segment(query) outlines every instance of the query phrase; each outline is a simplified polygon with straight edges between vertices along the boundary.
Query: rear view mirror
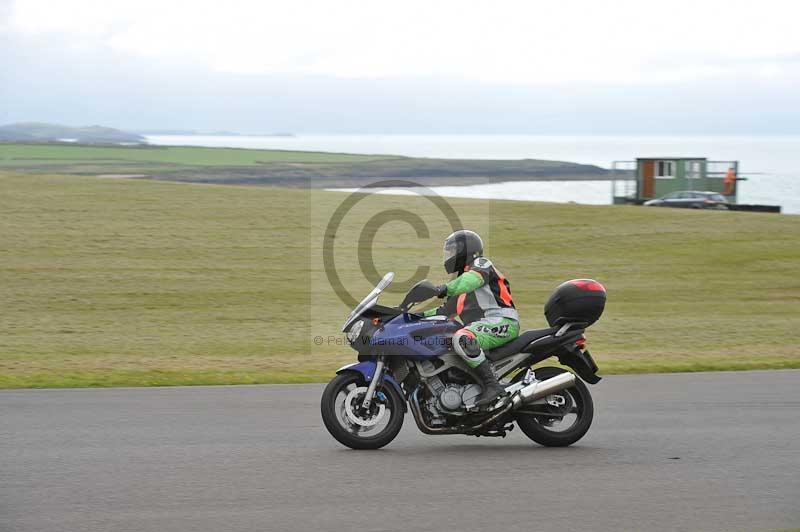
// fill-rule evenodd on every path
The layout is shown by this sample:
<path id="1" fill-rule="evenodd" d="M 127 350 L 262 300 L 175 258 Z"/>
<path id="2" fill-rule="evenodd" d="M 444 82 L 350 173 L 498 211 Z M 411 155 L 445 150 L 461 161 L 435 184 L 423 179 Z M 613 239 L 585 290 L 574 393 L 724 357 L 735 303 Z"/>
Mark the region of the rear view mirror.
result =
<path id="1" fill-rule="evenodd" d="M 400 305 L 400 308 L 405 311 L 411 306 L 416 303 L 422 302 L 432 298 L 438 295 L 438 289 L 432 282 L 426 279 L 419 282 L 412 287 L 408 292 Z"/>

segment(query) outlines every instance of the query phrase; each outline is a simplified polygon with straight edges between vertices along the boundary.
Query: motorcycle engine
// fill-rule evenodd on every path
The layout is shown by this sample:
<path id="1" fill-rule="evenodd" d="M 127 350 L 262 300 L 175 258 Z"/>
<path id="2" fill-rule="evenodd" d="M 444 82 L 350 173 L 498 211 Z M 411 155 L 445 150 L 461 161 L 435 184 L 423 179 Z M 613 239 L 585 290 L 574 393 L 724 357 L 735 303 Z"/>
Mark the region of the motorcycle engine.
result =
<path id="1" fill-rule="evenodd" d="M 431 396 L 424 402 L 431 417 L 430 422 L 434 425 L 441 425 L 446 424 L 445 416 L 450 415 L 460 416 L 466 414 L 466 405 L 474 403 L 475 399 L 482 392 L 482 388 L 477 384 L 471 383 L 458 372 L 447 371 L 444 382 L 438 375 L 425 380 Z"/>
<path id="2" fill-rule="evenodd" d="M 439 393 L 438 398 L 438 403 L 439 409 L 445 413 L 459 415 L 464 413 L 466 404 L 474 403 L 475 399 L 482 391 L 481 387 L 475 384 L 459 385 L 461 384 L 447 384 L 444 390 Z"/>
<path id="3" fill-rule="evenodd" d="M 438 398 L 441 409 L 445 411 L 455 411 L 460 410 L 463 404 L 462 395 L 462 386 L 458 385 L 448 385 Z"/>

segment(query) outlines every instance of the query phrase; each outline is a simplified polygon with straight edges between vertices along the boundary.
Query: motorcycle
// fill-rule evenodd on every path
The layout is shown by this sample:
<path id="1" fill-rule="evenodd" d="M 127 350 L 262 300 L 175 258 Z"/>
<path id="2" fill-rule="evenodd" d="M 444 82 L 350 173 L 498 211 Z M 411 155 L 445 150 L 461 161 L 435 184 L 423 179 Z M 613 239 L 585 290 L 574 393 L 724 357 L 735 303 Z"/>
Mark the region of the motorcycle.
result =
<path id="1" fill-rule="evenodd" d="M 340 368 L 324 390 L 321 400 L 321 414 L 326 428 L 337 441 L 352 449 L 378 449 L 390 443 L 401 430 L 406 412 L 409 408 L 419 430 L 430 435 L 457 434 L 477 436 L 503 437 L 517 425 L 531 440 L 545 446 L 568 446 L 581 439 L 591 426 L 594 410 L 592 398 L 584 381 L 593 384 L 599 383 L 598 368 L 586 346 L 585 330 L 600 318 L 606 302 L 606 291 L 602 284 L 589 278 L 567 281 L 557 288 L 544 307 L 550 328 L 525 331 L 509 343 L 485 353 L 506 394 L 489 407 L 477 408 L 475 403 L 482 390 L 477 374 L 452 350 L 452 335 L 464 325 L 444 316 L 425 317 L 410 311 L 412 307 L 435 296 L 436 288 L 428 281 L 421 281 L 410 289 L 398 307 L 388 307 L 377 304 L 378 298 L 394 278 L 390 271 L 351 312 L 342 329 L 350 346 L 358 352 L 358 362 Z M 551 357 L 556 357 L 560 363 L 574 371 L 558 367 L 532 367 Z"/>

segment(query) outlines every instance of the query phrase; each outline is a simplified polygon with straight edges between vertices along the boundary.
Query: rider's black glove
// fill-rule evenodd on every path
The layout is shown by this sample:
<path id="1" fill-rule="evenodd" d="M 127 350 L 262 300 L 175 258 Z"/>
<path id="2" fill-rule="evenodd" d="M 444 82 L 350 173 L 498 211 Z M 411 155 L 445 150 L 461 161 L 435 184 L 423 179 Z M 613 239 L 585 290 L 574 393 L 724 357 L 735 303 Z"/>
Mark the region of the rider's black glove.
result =
<path id="1" fill-rule="evenodd" d="M 443 285 L 439 285 L 436 287 L 437 291 L 437 297 L 439 298 L 443 298 L 447 296 L 447 285 L 445 284 L 441 284 Z"/>

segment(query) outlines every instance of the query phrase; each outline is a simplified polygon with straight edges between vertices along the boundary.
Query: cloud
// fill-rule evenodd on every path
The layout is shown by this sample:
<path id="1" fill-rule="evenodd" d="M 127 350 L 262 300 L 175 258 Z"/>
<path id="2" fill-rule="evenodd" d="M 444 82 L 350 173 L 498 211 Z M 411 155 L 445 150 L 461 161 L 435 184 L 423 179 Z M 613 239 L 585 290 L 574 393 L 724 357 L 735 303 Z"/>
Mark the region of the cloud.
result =
<path id="1" fill-rule="evenodd" d="M 222 73 L 318 75 L 356 79 L 443 79 L 495 84 L 541 85 L 594 83 L 622 85 L 660 85 L 718 79 L 765 79 L 775 83 L 795 81 L 799 63 L 780 59 L 800 53 L 800 34 L 795 27 L 800 15 L 800 4 L 790 1 L 736 2 L 718 0 L 661 2 L 576 0 L 557 2 L 502 0 L 493 3 L 444 0 L 406 0 L 402 2 L 338 0 L 273 1 L 197 0 L 191 2 L 152 0 L 73 0 L 69 1 L 21 0 L 14 4 L 10 23 L 17 34 L 33 38 L 67 37 L 72 45 L 166 63 L 189 62 Z"/>
<path id="2" fill-rule="evenodd" d="M 341 0 L 321 2 L 162 1 L 72 0 L 68 2 L 29 0 L 6 4 L 0 4 L 0 123 L 24 120 L 54 121 L 77 125 L 99 123 L 128 128 L 229 129 L 246 132 L 289 131 L 304 133 L 670 133 L 800 133 L 800 32 L 794 32 L 794 3 L 674 2 L 664 5 L 642 2 L 532 2 L 456 3 L 449 1 L 360 2 Z"/>

